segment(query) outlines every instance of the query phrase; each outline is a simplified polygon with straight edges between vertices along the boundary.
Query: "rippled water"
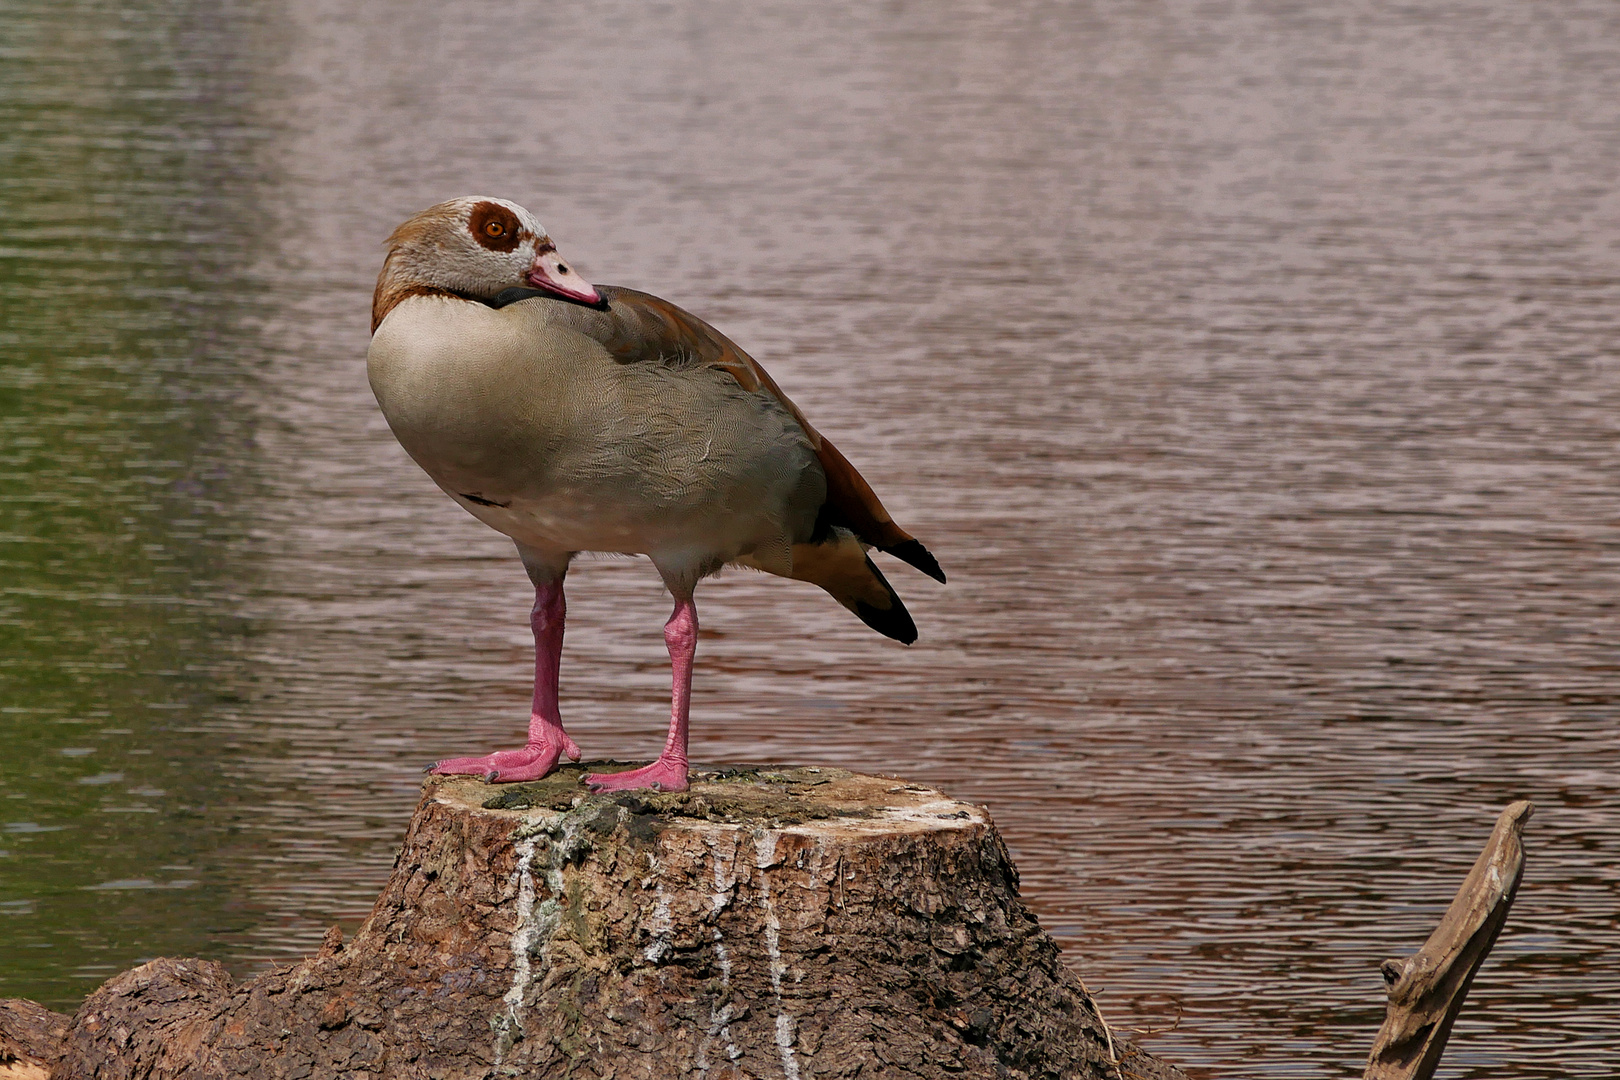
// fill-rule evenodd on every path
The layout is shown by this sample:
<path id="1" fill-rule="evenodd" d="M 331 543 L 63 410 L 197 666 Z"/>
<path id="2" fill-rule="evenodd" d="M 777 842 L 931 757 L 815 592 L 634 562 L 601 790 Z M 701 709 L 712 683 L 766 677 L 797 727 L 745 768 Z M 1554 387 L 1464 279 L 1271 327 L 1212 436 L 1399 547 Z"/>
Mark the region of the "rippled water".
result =
<path id="1" fill-rule="evenodd" d="M 1180 1026 L 1148 1043 L 1200 1075 L 1357 1076 L 1383 1008 L 1376 961 L 1420 945 L 1508 800 L 1533 797 L 1529 868 L 1514 913 L 1457 1026 L 1445 1076 L 1607 1076 L 1620 1017 L 1619 826 L 1620 368 L 1620 9 L 1608 2 L 925 4 L 644 5 L 57 3 L 15 0 L 0 50 L 0 991 L 68 1008 L 108 975 L 155 954 L 205 954 L 246 973 L 311 951 L 328 924 L 357 925 L 387 872 L 426 759 L 514 742 L 527 715 L 527 583 L 507 544 L 447 502 L 399 451 L 374 408 L 362 370 L 370 287 L 389 228 L 430 201 L 475 191 L 524 201 L 590 279 L 647 288 L 703 313 L 760 358 L 948 567 L 948 588 L 893 570 L 924 635 L 910 651 L 876 637 L 810 587 L 732 573 L 705 587 L 693 747 L 700 760 L 799 760 L 898 773 L 989 804 L 1021 864 L 1026 894 L 1119 1027 Z M 610 560 L 571 574 L 564 714 L 588 754 L 651 757 L 666 709 L 665 597 L 645 562 Z"/>

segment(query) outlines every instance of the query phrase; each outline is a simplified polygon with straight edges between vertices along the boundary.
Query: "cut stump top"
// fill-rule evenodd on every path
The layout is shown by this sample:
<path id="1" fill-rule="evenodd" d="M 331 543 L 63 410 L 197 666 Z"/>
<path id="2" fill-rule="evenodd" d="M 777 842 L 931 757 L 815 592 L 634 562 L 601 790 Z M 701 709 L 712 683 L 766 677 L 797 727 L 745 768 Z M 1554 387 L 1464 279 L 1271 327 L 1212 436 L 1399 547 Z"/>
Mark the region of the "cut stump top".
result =
<path id="1" fill-rule="evenodd" d="M 429 781 L 433 799 L 468 814 L 488 813 L 536 819 L 535 811 L 549 811 L 559 817 L 594 800 L 624 809 L 645 820 L 637 824 L 658 831 L 716 826 L 789 832 L 831 839 L 989 826 L 986 809 L 955 800 L 938 790 L 896 779 L 825 767 L 692 767 L 688 790 L 672 794 L 648 790 L 591 795 L 582 784 L 584 774 L 618 767 L 618 762 L 593 762 L 565 766 L 541 781 L 492 786 L 475 777 L 437 777 Z"/>

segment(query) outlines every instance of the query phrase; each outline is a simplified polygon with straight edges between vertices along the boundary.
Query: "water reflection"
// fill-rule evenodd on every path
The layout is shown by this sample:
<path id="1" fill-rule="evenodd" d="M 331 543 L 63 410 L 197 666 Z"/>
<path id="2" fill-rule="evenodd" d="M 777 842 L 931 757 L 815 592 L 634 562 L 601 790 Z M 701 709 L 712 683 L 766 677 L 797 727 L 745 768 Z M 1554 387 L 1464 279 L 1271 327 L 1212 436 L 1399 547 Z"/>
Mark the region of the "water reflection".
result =
<path id="1" fill-rule="evenodd" d="M 251 150 L 251 121 L 243 111 L 245 67 L 231 59 L 240 32 L 188 4 L 128 11 L 104 7 L 14 6 L 9 13 L 0 125 L 6 148 L 0 215 L 6 223 L 0 282 L 6 361 L 0 372 L 0 675 L 5 687 L 0 718 L 0 894 L 5 897 L 0 991 L 69 1002 L 137 956 L 218 947 L 242 924 L 234 888 L 214 871 L 227 797 L 207 763 L 219 750 L 199 727 L 237 699 L 240 594 L 253 569 L 236 556 L 245 532 L 237 507 L 252 491 L 249 457 L 254 418 L 239 407 L 258 351 L 242 313 L 251 290 L 239 258 L 254 242 L 239 175 Z"/>
<path id="2" fill-rule="evenodd" d="M 705 588 L 693 752 L 709 759 L 821 760 L 928 780 L 990 805 L 1020 860 L 1026 892 L 1120 1026 L 1181 1026 L 1152 1042 L 1168 1060 L 1225 1073 L 1331 1076 L 1358 1071 L 1381 1011 L 1376 961 L 1417 947 L 1510 798 L 1536 798 L 1526 885 L 1446 1059 L 1457 1076 L 1527 1077 L 1605 1074 L 1615 1020 L 1615 672 L 1616 218 L 1615 10 L 1592 2 L 1542 10 L 1486 1 L 1401 11 L 1327 5 L 1164 4 L 793 8 L 390 6 L 386 16 L 299 1 L 282 8 L 18 6 L 0 101 L 3 312 L 0 784 L 0 910 L 0 991 L 68 1005 L 112 971 L 159 952 L 209 954 L 244 972 L 309 951 L 327 925 L 362 919 L 390 862 L 424 760 L 511 739 L 525 717 L 528 588 L 507 546 L 443 499 L 394 446 L 363 382 L 367 300 L 383 234 L 409 211 L 464 191 L 508 195 L 534 207 L 591 280 L 636 284 L 700 310 L 759 356 L 952 572 L 948 589 L 895 571 L 924 636 L 912 651 L 878 640 L 811 588 L 731 574 Z M 645 564 L 604 561 L 573 574 L 563 693 L 570 726 L 591 754 L 652 754 L 665 709 L 664 598 Z"/>

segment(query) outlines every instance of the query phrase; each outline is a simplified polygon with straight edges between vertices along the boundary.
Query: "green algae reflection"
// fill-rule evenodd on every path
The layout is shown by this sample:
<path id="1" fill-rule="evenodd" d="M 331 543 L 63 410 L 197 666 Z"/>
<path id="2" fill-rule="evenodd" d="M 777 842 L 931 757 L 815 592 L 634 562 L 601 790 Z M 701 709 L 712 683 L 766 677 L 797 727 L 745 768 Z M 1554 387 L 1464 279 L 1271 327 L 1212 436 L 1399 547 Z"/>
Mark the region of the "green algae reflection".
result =
<path id="1" fill-rule="evenodd" d="M 181 4 L 126 10 L 24 5 L 8 15 L 7 78 L 0 85 L 0 623 L 0 997 L 24 996 L 67 1009 L 110 974 L 155 955 L 206 953 L 209 937 L 238 923 L 210 866 L 223 817 L 206 809 L 229 797 L 209 761 L 208 725 L 241 691 L 234 654 L 244 628 L 231 614 L 251 567 L 236 509 L 251 490 L 252 429 L 238 405 L 255 357 L 233 254 L 244 250 L 241 167 L 252 143 L 233 136 L 237 71 L 191 61 L 200 36 L 233 34 L 232 26 Z"/>

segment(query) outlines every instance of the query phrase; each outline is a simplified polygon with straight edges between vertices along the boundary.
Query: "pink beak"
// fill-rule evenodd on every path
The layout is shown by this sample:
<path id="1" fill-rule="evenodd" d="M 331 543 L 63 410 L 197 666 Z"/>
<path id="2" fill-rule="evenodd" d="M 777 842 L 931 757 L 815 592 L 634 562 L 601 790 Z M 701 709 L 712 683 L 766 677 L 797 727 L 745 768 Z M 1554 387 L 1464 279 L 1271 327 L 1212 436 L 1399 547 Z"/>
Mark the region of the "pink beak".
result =
<path id="1" fill-rule="evenodd" d="M 567 298 L 589 304 L 601 304 L 602 298 L 595 288 L 563 261 L 548 241 L 540 247 L 526 276 L 529 283 L 535 288 Z"/>

